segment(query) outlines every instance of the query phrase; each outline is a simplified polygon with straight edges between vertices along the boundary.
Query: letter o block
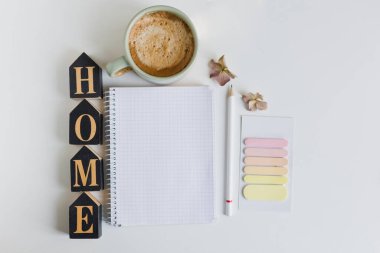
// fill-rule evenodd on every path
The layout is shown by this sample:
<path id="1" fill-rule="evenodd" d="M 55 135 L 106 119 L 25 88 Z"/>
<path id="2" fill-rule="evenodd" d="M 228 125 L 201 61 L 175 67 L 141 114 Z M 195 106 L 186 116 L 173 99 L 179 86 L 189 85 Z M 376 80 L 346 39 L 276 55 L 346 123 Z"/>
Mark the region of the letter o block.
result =
<path id="1" fill-rule="evenodd" d="M 84 99 L 78 106 L 71 111 L 70 116 L 69 143 L 77 145 L 87 145 L 94 144 L 92 145 L 102 144 L 102 116 L 88 101 Z"/>

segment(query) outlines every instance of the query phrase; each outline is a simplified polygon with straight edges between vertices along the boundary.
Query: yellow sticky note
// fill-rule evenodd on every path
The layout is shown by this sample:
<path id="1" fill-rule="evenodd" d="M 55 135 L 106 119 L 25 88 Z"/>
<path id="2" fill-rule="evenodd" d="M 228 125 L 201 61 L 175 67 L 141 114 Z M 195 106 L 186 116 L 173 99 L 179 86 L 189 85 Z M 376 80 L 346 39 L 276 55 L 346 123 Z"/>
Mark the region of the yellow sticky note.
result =
<path id="1" fill-rule="evenodd" d="M 253 200 L 272 201 L 282 201 L 286 199 L 287 197 L 287 188 L 282 185 L 246 185 L 243 190 L 243 196 L 248 200 Z"/>
<path id="2" fill-rule="evenodd" d="M 288 182 L 288 178 L 283 176 L 270 176 L 252 175 L 245 175 L 243 178 L 244 182 L 254 184 L 263 184 L 278 185 L 285 184 Z"/>

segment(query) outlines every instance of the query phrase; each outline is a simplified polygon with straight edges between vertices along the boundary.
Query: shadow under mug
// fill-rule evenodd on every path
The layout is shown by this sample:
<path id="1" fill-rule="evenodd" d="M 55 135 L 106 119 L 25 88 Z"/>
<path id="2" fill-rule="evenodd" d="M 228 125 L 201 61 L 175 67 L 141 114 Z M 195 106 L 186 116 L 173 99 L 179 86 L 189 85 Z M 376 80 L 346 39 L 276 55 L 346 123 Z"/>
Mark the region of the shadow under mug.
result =
<path id="1" fill-rule="evenodd" d="M 133 17 L 128 26 L 126 31 L 124 44 L 125 46 L 125 55 L 118 58 L 111 62 L 106 65 L 106 69 L 108 73 L 111 77 L 117 77 L 122 75 L 131 70 L 132 70 L 138 75 L 142 78 L 150 82 L 157 84 L 164 85 L 172 83 L 182 78 L 186 73 L 189 69 L 193 63 L 197 53 L 198 47 L 198 39 L 196 31 L 194 26 L 192 22 L 188 16 L 181 11 L 173 7 L 161 5 L 156 6 L 152 6 L 142 10 Z M 138 20 L 145 14 L 159 11 L 163 11 L 168 12 L 177 16 L 181 19 L 187 24 L 191 31 L 193 36 L 194 42 L 194 51 L 191 59 L 185 68 L 179 72 L 173 75 L 165 77 L 160 77 L 151 75 L 141 70 L 134 62 L 131 55 L 129 48 L 129 35 L 133 27 Z"/>

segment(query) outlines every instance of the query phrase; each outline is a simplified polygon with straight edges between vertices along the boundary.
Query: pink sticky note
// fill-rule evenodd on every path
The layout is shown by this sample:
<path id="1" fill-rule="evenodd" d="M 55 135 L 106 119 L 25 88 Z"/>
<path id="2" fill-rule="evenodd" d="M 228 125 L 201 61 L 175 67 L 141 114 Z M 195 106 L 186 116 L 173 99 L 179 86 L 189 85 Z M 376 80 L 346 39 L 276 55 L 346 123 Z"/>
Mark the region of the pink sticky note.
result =
<path id="1" fill-rule="evenodd" d="M 280 138 L 247 138 L 244 141 L 244 145 L 245 143 L 246 147 L 252 147 L 271 148 L 282 148 L 287 146 L 288 144 L 287 140 Z"/>
<path id="2" fill-rule="evenodd" d="M 244 154 L 247 156 L 266 157 L 286 157 L 288 153 L 287 150 L 283 149 L 275 148 L 245 148 L 244 150 Z"/>

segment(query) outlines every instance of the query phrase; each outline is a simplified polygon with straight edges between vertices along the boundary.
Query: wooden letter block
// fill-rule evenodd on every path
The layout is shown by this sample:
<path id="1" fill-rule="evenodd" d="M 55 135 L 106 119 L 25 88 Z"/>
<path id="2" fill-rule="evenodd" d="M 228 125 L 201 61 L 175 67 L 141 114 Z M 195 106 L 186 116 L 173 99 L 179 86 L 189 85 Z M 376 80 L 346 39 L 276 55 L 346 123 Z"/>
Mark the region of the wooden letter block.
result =
<path id="1" fill-rule="evenodd" d="M 102 70 L 86 53 L 82 53 L 73 64 L 69 67 L 70 87 L 70 98 L 103 98 Z"/>
<path id="2" fill-rule="evenodd" d="M 70 238 L 75 239 L 92 239 L 101 237 L 102 233 L 102 228 L 101 224 L 102 218 L 102 206 L 99 201 L 88 192 L 83 192 L 72 204 L 69 208 L 69 230 Z"/>
<path id="3" fill-rule="evenodd" d="M 88 148 L 89 147 L 83 146 L 79 151 L 70 161 L 71 185 L 71 192 L 88 191 L 99 191 L 104 188 L 103 169 L 103 163 L 102 159 Z"/>
<path id="4" fill-rule="evenodd" d="M 93 144 L 95 145 L 102 144 L 102 126 L 103 120 L 102 116 L 88 101 L 84 99 L 79 105 L 70 112 L 69 135 L 69 144 L 84 145 Z"/>

